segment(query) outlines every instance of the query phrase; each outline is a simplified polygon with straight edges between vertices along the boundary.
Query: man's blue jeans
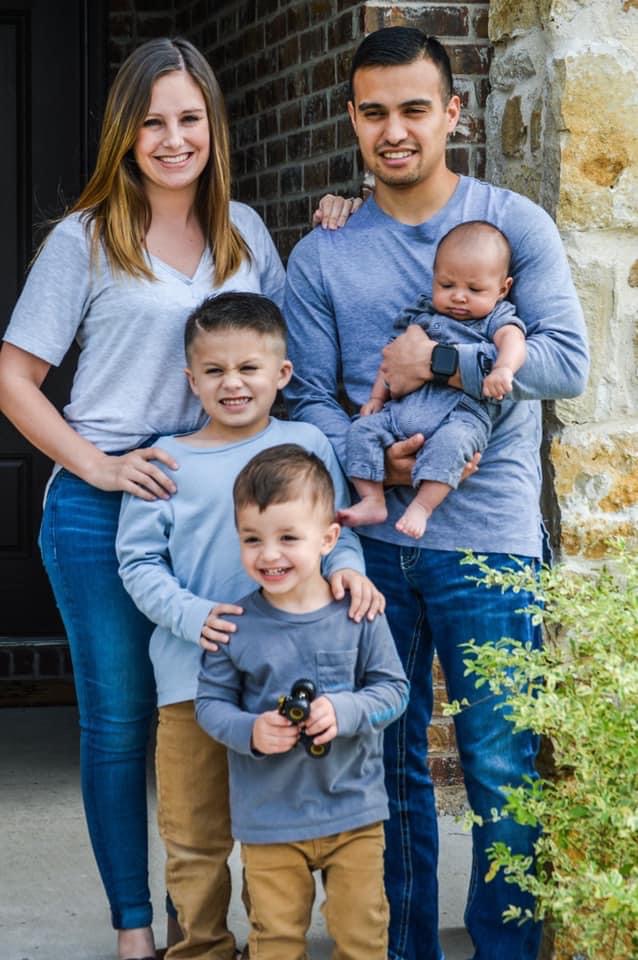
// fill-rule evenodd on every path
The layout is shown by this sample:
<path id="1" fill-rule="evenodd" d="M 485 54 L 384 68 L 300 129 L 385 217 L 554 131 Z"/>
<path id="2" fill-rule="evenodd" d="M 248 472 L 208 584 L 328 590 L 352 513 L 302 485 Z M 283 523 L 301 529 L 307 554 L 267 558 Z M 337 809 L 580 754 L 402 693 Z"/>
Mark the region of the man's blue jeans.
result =
<path id="1" fill-rule="evenodd" d="M 115 929 L 149 926 L 152 918 L 147 872 L 146 752 L 151 721 L 155 711 L 155 689 L 148 647 L 152 624 L 138 611 L 121 584 L 114 545 L 122 494 L 99 491 L 63 469 L 53 480 L 47 498 L 40 536 L 40 545 L 44 562 L 67 633 L 71 651 L 80 716 L 82 792 L 90 838 L 111 909 Z"/>
<path id="2" fill-rule="evenodd" d="M 408 710 L 385 734 L 386 781 L 390 803 L 390 819 L 386 825 L 386 885 L 391 911 L 389 958 L 393 960 L 441 960 L 442 954 L 438 937 L 437 872 L 438 842 L 433 788 L 427 765 L 426 729 L 433 713 L 432 662 L 436 650 L 444 672 L 450 699 L 467 698 L 472 705 L 455 718 L 456 734 L 470 807 L 485 818 L 485 824 L 473 830 L 473 865 L 464 920 L 475 947 L 474 960 L 535 960 L 539 948 L 540 924 L 501 921 L 502 912 L 511 904 L 532 907 L 531 900 L 499 876 L 485 883 L 489 862 L 485 851 L 496 839 L 508 843 L 515 852 L 530 854 L 537 833 L 507 820 L 491 823 L 491 810 L 503 806 L 502 785 L 518 785 L 524 775 L 533 777 L 538 741 L 531 733 L 515 734 L 501 710 L 495 710 L 496 698 L 475 687 L 474 678 L 464 676 L 463 652 L 458 645 L 474 637 L 478 643 L 508 637 L 539 644 L 541 635 L 528 616 L 515 612 L 528 603 L 527 596 L 478 586 L 466 578 L 479 572 L 476 567 L 461 566 L 461 552 L 399 547 L 363 537 L 367 574 L 386 596 L 388 620 L 411 687 Z M 489 554 L 488 563 L 494 567 L 510 567 L 515 562 L 503 554 Z"/>

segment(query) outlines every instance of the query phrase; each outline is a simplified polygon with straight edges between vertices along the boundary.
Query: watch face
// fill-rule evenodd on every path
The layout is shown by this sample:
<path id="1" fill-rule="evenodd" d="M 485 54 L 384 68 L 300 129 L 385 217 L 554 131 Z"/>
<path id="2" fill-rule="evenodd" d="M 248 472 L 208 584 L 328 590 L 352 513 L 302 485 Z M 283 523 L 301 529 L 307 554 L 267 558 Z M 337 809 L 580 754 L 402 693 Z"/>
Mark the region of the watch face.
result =
<path id="1" fill-rule="evenodd" d="M 432 351 L 431 369 L 433 373 L 439 376 L 450 377 L 456 372 L 458 363 L 458 349 L 454 346 L 442 344 L 438 344 Z"/>

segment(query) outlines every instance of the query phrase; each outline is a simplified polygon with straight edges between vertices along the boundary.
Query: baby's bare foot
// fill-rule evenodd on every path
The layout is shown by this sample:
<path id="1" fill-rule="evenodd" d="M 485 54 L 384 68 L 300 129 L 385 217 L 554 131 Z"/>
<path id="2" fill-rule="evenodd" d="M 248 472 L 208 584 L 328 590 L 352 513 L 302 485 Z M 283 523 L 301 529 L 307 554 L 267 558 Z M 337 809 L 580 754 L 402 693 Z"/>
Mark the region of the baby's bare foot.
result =
<path id="1" fill-rule="evenodd" d="M 408 536 L 419 540 L 425 532 L 431 512 L 414 500 L 399 519 L 396 523 L 396 529 Z"/>
<path id="2" fill-rule="evenodd" d="M 338 522 L 345 526 L 351 527 L 381 523 L 387 519 L 387 509 L 384 498 L 368 497 L 364 497 L 356 504 L 344 510 L 338 511 L 337 516 Z"/>

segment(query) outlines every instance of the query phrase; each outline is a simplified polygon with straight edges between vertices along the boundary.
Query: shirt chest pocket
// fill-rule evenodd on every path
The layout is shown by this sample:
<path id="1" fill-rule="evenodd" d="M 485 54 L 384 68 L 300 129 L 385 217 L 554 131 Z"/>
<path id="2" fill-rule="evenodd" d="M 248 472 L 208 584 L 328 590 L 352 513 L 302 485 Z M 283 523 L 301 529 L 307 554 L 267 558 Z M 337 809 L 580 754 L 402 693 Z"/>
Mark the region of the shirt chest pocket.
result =
<path id="1" fill-rule="evenodd" d="M 319 694 L 344 690 L 353 691 L 355 684 L 355 671 L 357 654 L 356 650 L 324 651 L 319 651 L 315 654 Z"/>

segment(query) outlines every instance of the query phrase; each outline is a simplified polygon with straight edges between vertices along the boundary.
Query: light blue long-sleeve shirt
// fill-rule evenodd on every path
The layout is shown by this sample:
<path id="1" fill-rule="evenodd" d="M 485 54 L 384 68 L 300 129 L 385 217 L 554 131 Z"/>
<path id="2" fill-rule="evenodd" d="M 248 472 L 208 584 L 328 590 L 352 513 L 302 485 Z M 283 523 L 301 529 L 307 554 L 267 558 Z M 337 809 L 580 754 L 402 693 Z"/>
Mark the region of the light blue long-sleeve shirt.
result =
<path id="1" fill-rule="evenodd" d="M 168 500 L 145 501 L 128 494 L 123 497 L 116 545 L 122 581 L 140 610 L 156 625 L 151 638 L 150 655 L 153 663 L 160 706 L 195 699 L 201 651 L 199 641 L 202 628 L 212 608 L 219 603 L 233 603 L 256 586 L 243 570 L 234 518 L 232 490 L 236 475 L 253 456 L 265 449 L 283 443 L 296 443 L 316 454 L 326 464 L 334 482 L 337 508 L 349 504 L 349 490 L 330 443 L 313 425 L 272 420 L 264 431 L 241 442 L 220 446 L 195 447 L 174 437 L 161 437 L 155 445 L 172 455 L 180 466 L 174 476 L 178 491 Z M 344 567 L 366 572 L 360 544 L 355 532 L 344 529 L 333 551 L 326 558 L 323 569 L 326 576 Z"/>
<path id="2" fill-rule="evenodd" d="M 410 487 L 388 490 L 389 519 L 383 524 L 358 528 L 362 535 L 407 546 L 449 550 L 459 548 L 539 557 L 541 549 L 540 492 L 541 399 L 577 396 L 584 389 L 589 365 L 584 321 L 556 225 L 542 209 L 521 195 L 463 176 L 449 202 L 428 221 L 415 226 L 401 223 L 383 212 L 372 198 L 337 232 L 316 229 L 297 244 L 288 263 L 284 310 L 289 328 L 289 350 L 296 372 L 285 394 L 294 418 L 314 423 L 328 436 L 345 465 L 345 438 L 350 418 L 336 400 L 340 378 L 350 401 L 357 410 L 368 399 L 384 347 L 392 335 L 394 319 L 422 293 L 431 290 L 433 257 L 440 238 L 458 223 L 479 218 L 497 225 L 511 244 L 513 285 L 510 297 L 527 331 L 527 360 L 516 376 L 510 408 L 499 420 L 481 462 L 479 471 L 453 491 L 432 515 L 423 539 L 417 542 L 399 533 L 393 526 L 414 495 Z M 496 359 L 494 344 L 460 344 L 459 351 L 460 372 L 466 394 L 481 399 L 485 358 Z"/>

